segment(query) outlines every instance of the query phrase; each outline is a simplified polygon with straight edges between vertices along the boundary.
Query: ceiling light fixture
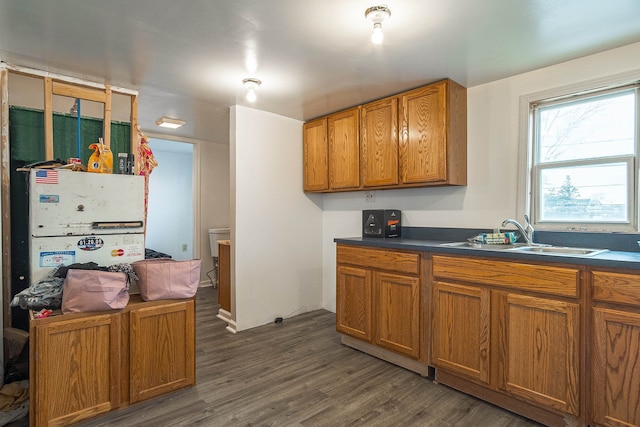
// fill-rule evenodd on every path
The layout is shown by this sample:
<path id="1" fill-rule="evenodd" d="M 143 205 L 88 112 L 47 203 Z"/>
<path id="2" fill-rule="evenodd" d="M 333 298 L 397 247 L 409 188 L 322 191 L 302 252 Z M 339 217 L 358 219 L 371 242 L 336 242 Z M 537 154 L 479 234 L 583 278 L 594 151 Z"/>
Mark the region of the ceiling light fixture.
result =
<path id="1" fill-rule="evenodd" d="M 382 24 L 385 20 L 391 16 L 391 12 L 389 8 L 385 5 L 380 5 L 369 7 L 365 12 L 365 17 L 369 22 L 373 23 L 373 32 L 371 38 L 372 43 L 377 44 L 381 44 L 383 40 Z"/>
<path id="2" fill-rule="evenodd" d="M 254 78 L 244 78 L 243 81 L 243 85 L 248 91 L 246 97 L 247 101 L 251 103 L 255 102 L 257 98 L 255 91 L 259 88 L 262 82 L 258 79 Z"/>
<path id="3" fill-rule="evenodd" d="M 155 122 L 157 126 L 168 128 L 175 129 L 180 127 L 187 123 L 183 120 L 166 117 L 165 118 L 164 116 L 160 118 Z"/>

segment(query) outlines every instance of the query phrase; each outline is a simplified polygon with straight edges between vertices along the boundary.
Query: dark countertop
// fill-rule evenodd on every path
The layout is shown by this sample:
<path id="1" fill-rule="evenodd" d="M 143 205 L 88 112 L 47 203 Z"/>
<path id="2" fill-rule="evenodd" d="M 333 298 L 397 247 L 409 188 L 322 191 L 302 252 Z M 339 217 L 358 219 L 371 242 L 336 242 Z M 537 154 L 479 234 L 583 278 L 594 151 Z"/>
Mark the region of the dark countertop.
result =
<path id="1" fill-rule="evenodd" d="M 371 238 L 367 237 L 335 238 L 334 242 L 341 244 L 393 249 L 413 250 L 426 252 L 489 257 L 504 259 L 534 261 L 595 266 L 613 268 L 623 268 L 640 270 L 640 252 L 611 250 L 591 256 L 568 255 L 562 254 L 546 254 L 526 253 L 509 250 L 500 250 L 466 247 L 454 247 L 442 246 L 446 243 L 465 241 L 467 238 L 460 238 L 460 234 L 451 235 L 449 239 L 445 239 L 446 235 L 436 233 L 430 238 L 419 238 L 414 232 L 411 237 L 393 238 Z M 580 247 L 609 249 L 603 246 L 585 245 L 580 245 Z M 468 238 L 473 234 L 465 233 Z M 566 244 L 562 246 L 577 246 Z M 410 233 L 404 233 L 403 227 L 403 236 Z"/>

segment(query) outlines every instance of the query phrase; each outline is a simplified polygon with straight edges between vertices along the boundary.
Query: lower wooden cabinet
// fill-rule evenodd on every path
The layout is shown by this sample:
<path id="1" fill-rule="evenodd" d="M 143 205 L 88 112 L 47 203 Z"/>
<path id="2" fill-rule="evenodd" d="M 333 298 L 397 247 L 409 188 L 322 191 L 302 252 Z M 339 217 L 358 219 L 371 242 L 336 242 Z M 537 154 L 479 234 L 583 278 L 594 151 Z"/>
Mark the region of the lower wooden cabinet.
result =
<path id="1" fill-rule="evenodd" d="M 511 395 L 542 406 L 576 416 L 580 415 L 580 385 L 585 384 L 581 381 L 580 370 L 580 304 L 547 298 L 535 297 L 496 291 L 499 310 L 499 334 L 500 340 L 498 369 L 500 389 Z"/>
<path id="2" fill-rule="evenodd" d="M 195 384 L 195 312 L 194 299 L 144 302 L 135 294 L 126 309 L 120 311 L 92 313 L 77 313 L 32 320 L 30 326 L 30 426 L 68 425 L 146 399 Z"/>
<path id="3" fill-rule="evenodd" d="M 640 276 L 639 272 L 592 271 L 591 276 L 594 305 L 592 309 L 592 351 L 591 372 L 592 376 L 591 397 L 594 426 L 640 427 Z"/>
<path id="4" fill-rule="evenodd" d="M 581 364 L 581 310 L 578 290 L 580 271 L 577 267 L 541 265 L 521 262 L 435 255 L 432 258 L 432 334 L 431 361 L 436 369 L 436 380 L 471 393 L 548 425 L 579 425 L 585 417 L 581 404 L 583 382 Z"/>
<path id="5" fill-rule="evenodd" d="M 413 358 L 418 359 L 420 352 L 420 278 L 382 272 L 374 272 L 374 287 L 377 301 L 376 308 L 376 330 L 375 341 L 377 345 Z"/>
<path id="6" fill-rule="evenodd" d="M 414 252 L 391 251 L 361 247 L 337 245 L 336 331 L 371 344 L 377 348 L 384 349 L 415 361 L 423 361 L 424 365 L 408 368 L 426 372 L 426 342 L 424 317 L 425 317 L 421 275 L 421 255 Z"/>
<path id="7" fill-rule="evenodd" d="M 336 294 L 337 298 L 336 323 L 336 329 L 340 332 L 365 341 L 372 342 L 372 286 L 371 271 L 360 268 L 339 265 L 337 269 L 337 285 Z"/>
<path id="8" fill-rule="evenodd" d="M 30 328 L 30 426 L 66 425 L 107 412 L 118 407 L 120 402 L 119 387 L 120 365 L 120 316 L 116 314 L 102 314 L 89 316 L 72 314 L 63 316 L 32 321 Z"/>
<path id="9" fill-rule="evenodd" d="M 489 384 L 490 336 L 490 292 L 482 287 L 447 283 L 438 281 L 434 283 L 432 309 L 433 317 L 432 326 L 433 330 L 432 339 L 432 359 L 434 365 L 483 384 Z"/>

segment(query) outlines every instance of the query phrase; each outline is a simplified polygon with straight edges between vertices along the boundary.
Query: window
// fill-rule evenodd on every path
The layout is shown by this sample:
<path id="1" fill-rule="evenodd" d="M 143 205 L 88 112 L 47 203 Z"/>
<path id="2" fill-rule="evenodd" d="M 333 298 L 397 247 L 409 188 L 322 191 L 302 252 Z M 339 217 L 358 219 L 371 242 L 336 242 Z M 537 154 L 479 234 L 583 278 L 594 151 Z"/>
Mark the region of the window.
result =
<path id="1" fill-rule="evenodd" d="M 535 224 L 543 229 L 563 229 L 636 231 L 638 222 L 638 85 L 617 88 L 530 103 L 532 129 L 531 136 L 532 159 L 530 180 L 532 216 Z"/>

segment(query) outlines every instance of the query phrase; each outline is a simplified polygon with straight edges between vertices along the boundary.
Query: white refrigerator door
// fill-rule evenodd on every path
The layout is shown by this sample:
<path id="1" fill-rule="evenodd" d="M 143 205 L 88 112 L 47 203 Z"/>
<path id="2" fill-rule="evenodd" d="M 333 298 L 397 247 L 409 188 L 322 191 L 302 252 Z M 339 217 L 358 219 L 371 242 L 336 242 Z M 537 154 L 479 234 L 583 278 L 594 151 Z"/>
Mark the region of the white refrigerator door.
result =
<path id="1" fill-rule="evenodd" d="M 30 243 L 30 271 L 32 284 L 47 277 L 55 268 L 61 265 L 69 265 L 75 263 L 81 263 L 94 262 L 102 266 L 112 265 L 122 263 L 130 263 L 143 259 L 145 254 L 143 234 L 121 234 L 114 235 L 59 236 L 55 237 L 31 238 Z"/>
<path id="2" fill-rule="evenodd" d="M 35 237 L 74 235 L 138 233 L 144 232 L 144 176 L 90 173 L 65 170 L 53 170 L 35 169 L 30 171 L 30 234 Z"/>

